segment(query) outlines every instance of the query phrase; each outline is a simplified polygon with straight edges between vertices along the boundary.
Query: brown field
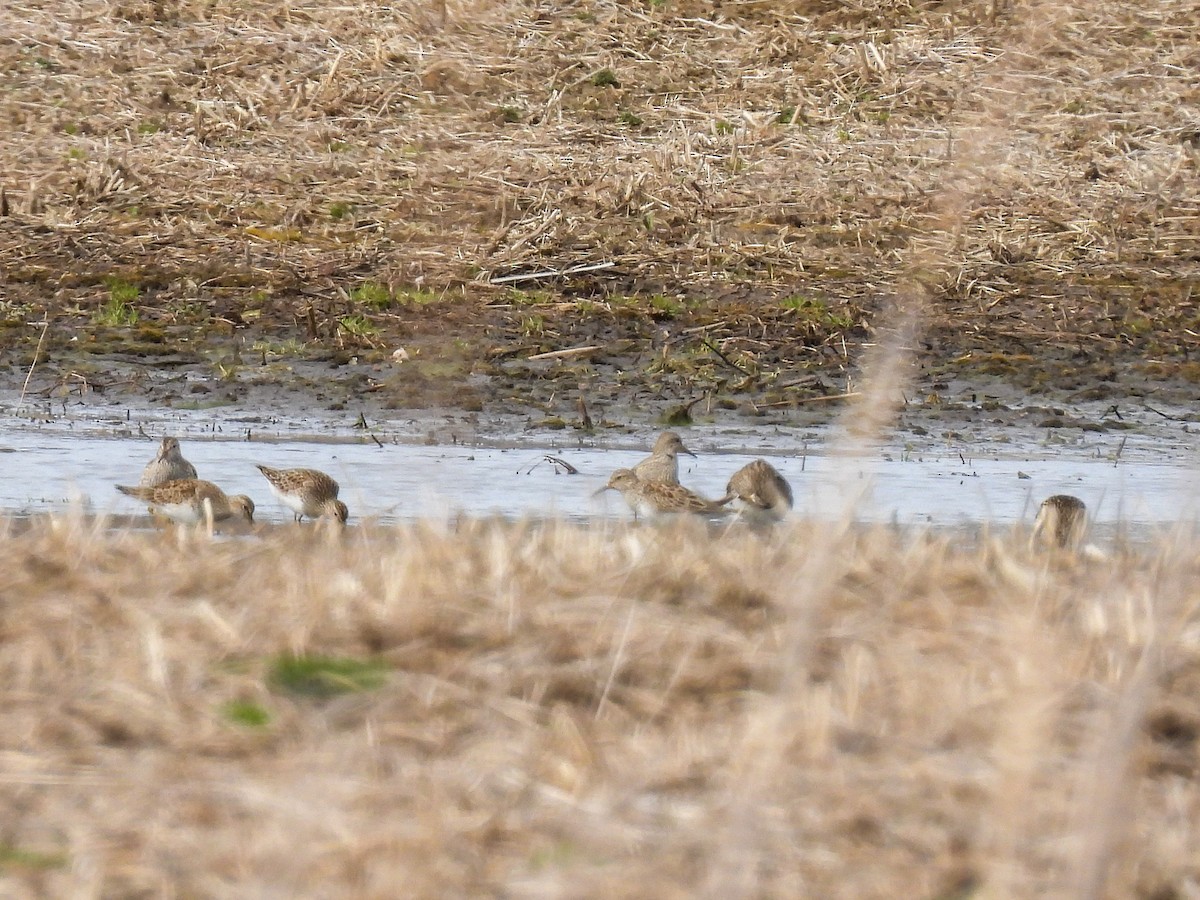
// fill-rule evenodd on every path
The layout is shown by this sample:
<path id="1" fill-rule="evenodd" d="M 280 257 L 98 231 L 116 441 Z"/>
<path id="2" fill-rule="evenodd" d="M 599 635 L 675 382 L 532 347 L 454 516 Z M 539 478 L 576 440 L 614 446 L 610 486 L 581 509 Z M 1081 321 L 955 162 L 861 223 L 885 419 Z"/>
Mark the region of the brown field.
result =
<path id="1" fill-rule="evenodd" d="M 290 4 L 241 0 L 16 0 L 0 8 L 0 189 L 0 359 L 19 388 L 48 321 L 35 389 L 149 390 L 138 369 L 115 374 L 117 362 L 201 369 L 234 383 L 231 399 L 253 379 L 290 378 L 328 402 L 538 412 L 573 420 L 580 391 L 620 421 L 651 399 L 770 409 L 841 391 L 893 296 L 908 297 L 923 313 L 917 350 L 923 389 L 942 392 L 951 380 L 999 378 L 1028 390 L 1124 396 L 1173 387 L 1194 396 L 1200 215 L 1196 192 L 1200 96 L 1194 2 L 823 2 L 819 0 L 496 2 L 448 0 Z M 565 349 L 578 352 L 546 362 L 528 358 Z M 391 363 L 402 346 L 411 365 Z"/>
<path id="2" fill-rule="evenodd" d="M 600 529 L 474 521 L 332 535 L 307 528 L 259 541 L 112 532 L 68 517 L 10 531 L 0 543 L 0 723 L 1 891 L 5 896 L 640 897 L 1192 897 L 1200 888 L 1200 655 L 1195 542 L 1181 540 L 1099 561 L 1029 554 L 1021 535 L 996 535 L 971 548 L 933 535 L 794 526 L 772 534 L 710 533 L 700 524 Z"/>
<path id="3" fill-rule="evenodd" d="M 901 386 L 1000 377 L 1029 390 L 1138 392 L 1170 382 L 1192 398 L 1200 210 L 1196 193 L 1200 53 L 1194 0 L 1147 3 L 563 2 L 268 3 L 257 0 L 16 1 L 0 8 L 0 149 L 0 372 L 48 396 L 61 385 L 153 390 L 146 366 L 215 372 L 232 385 L 318 363 L 356 400 L 471 410 L 507 404 L 572 416 L 579 398 L 626 414 L 652 396 L 678 403 L 791 405 L 856 387 L 843 432 L 869 442 L 890 425 Z M 1186 898 L 1200 895 L 1200 626 L 1197 545 L 1192 534 L 1081 557 L 1031 552 L 1022 532 L 964 539 L 798 521 L 769 534 L 699 525 L 596 527 L 468 520 L 379 530 L 284 529 L 255 539 L 133 533 L 71 516 L 0 525 L 0 894 L 18 897 L 477 897 Z"/>

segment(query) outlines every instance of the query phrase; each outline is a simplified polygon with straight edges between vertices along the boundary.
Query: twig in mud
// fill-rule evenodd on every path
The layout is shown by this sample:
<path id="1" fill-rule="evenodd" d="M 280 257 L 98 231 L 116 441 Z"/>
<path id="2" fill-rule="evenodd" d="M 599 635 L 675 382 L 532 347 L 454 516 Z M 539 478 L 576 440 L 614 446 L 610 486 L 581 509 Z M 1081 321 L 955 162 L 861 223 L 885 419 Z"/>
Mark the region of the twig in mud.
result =
<path id="1" fill-rule="evenodd" d="M 93 391 L 102 394 L 109 385 L 90 381 L 85 375 L 75 372 L 70 372 L 60 380 L 59 386 L 65 386 L 73 379 L 77 379 L 79 382 L 78 392 L 81 397 L 86 393 Z"/>
<path id="2" fill-rule="evenodd" d="M 1152 407 L 1147 404 L 1143 404 L 1145 409 L 1166 419 L 1174 421 L 1187 421 L 1184 417 L 1175 416 L 1163 412 Z"/>
<path id="3" fill-rule="evenodd" d="M 526 358 L 526 361 L 532 361 L 559 358 L 566 358 L 586 354 L 601 349 L 601 345 L 589 345 L 536 354 Z"/>
<path id="4" fill-rule="evenodd" d="M 683 329 L 678 333 L 684 335 L 688 335 L 723 328 L 728 328 L 731 322 L 725 321 L 713 322 L 689 328 Z"/>
<path id="5" fill-rule="evenodd" d="M 578 469 L 561 458 L 550 455 L 546 455 L 544 459 L 557 467 L 561 467 L 567 475 L 573 475 L 578 474 Z"/>
<path id="6" fill-rule="evenodd" d="M 756 408 L 774 408 L 820 402 L 824 402 L 854 398 L 860 396 L 862 392 L 856 391 L 846 393 L 805 398 L 799 398 L 787 400 L 774 401 L 767 403 L 756 404 Z"/>
<path id="7" fill-rule="evenodd" d="M 1127 436 L 1123 436 L 1113 456 L 1114 468 L 1118 464 L 1127 440 Z"/>
<path id="8" fill-rule="evenodd" d="M 368 431 L 368 434 L 377 446 L 383 450 L 384 446 L 374 434 Z"/>
<path id="9" fill-rule="evenodd" d="M 780 391 L 793 389 L 799 387 L 819 386 L 824 387 L 820 382 L 819 376 L 811 375 L 806 376 L 790 381 L 775 384 L 775 389 Z"/>
<path id="10" fill-rule="evenodd" d="M 731 360 L 707 338 L 702 338 L 701 343 L 717 355 L 722 362 L 742 374 L 748 377 L 752 377 L 752 373 L 743 368 Z"/>
<path id="11" fill-rule="evenodd" d="M 43 329 L 39 338 L 31 364 L 23 384 L 17 407 L 18 412 L 22 409 L 27 391 L 29 383 L 39 358 L 46 334 L 48 330 L 49 318 L 43 322 Z"/>
<path id="12" fill-rule="evenodd" d="M 306 312 L 306 318 L 307 336 L 309 341 L 313 341 L 317 340 L 319 335 L 316 320 L 314 304 L 310 301 L 307 305 Z"/>
<path id="13" fill-rule="evenodd" d="M 562 217 L 562 209 L 554 209 L 549 212 L 542 221 L 528 234 L 516 241 L 508 250 L 509 254 L 513 254 L 520 248 L 537 240 L 552 228 Z M 510 280 L 522 280 L 519 277 Z M 493 280 L 491 283 L 498 283 Z"/>
<path id="14" fill-rule="evenodd" d="M 509 283 L 544 279 L 602 270 L 610 268 L 616 265 L 615 261 L 606 261 L 601 263 L 581 265 L 559 270 L 546 270 L 535 272 L 508 275 L 489 279 L 488 283 L 495 285 Z M 536 232 L 530 239 L 538 234 Z"/>
<path id="15" fill-rule="evenodd" d="M 518 474 L 530 475 L 537 467 L 547 462 L 556 467 L 556 474 L 559 467 L 568 475 L 579 474 L 578 469 L 569 463 L 559 457 L 547 454 L 535 461 L 523 470 L 518 470 Z"/>

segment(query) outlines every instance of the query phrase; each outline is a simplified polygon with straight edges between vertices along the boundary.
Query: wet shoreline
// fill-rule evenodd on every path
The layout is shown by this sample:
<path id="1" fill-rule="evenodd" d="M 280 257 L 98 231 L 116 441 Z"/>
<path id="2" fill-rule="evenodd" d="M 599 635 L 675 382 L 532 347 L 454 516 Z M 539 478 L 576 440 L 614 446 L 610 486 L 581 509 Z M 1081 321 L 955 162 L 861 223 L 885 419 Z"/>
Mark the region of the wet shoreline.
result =
<path id="1" fill-rule="evenodd" d="M 1146 531 L 1195 522 L 1198 501 L 1190 458 L 1173 458 L 1147 438 L 1127 437 L 1118 457 L 1116 441 L 1071 447 L 1008 443 L 974 447 L 969 455 L 952 449 L 917 451 L 893 444 L 839 455 L 834 430 L 815 430 L 799 448 L 782 446 L 787 435 L 755 435 L 758 445 L 735 447 L 729 432 L 696 428 L 684 432 L 685 441 L 699 456 L 682 460 L 680 480 L 707 497 L 721 496 L 729 475 L 754 458 L 767 455 L 794 486 L 797 517 L 836 520 L 849 508 L 858 522 L 953 529 L 1028 524 L 1040 499 L 1055 492 L 1083 497 L 1096 524 Z M 288 524 L 292 514 L 275 501 L 254 464 L 319 468 L 339 480 L 354 523 L 390 524 L 463 515 L 598 522 L 626 519 L 631 515 L 614 491 L 595 496 L 613 470 L 634 464 L 647 450 L 622 436 L 618 446 L 561 439 L 554 443 L 533 439 L 514 446 L 377 442 L 350 435 L 326 435 L 324 440 L 230 439 L 224 435 L 191 435 L 181 430 L 184 455 L 195 464 L 201 477 L 256 499 L 258 522 Z M 96 436 L 68 430 L 32 427 L 5 431 L 0 457 L 6 476 L 0 495 L 0 512 L 25 516 L 79 509 L 89 514 L 129 517 L 143 513 L 138 504 L 115 493 L 115 483 L 134 484 L 156 448 L 150 440 L 134 435 Z M 579 474 L 567 474 L 555 459 L 569 463 Z"/>

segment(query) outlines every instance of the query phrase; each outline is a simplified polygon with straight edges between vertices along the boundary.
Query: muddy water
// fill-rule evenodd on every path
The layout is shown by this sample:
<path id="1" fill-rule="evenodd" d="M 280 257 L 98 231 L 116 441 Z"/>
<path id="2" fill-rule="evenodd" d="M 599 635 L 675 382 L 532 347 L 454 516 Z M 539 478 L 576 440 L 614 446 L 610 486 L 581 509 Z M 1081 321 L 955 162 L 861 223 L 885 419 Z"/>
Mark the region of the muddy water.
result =
<path id="1" fill-rule="evenodd" d="M 276 502 L 254 464 L 320 468 L 338 479 L 354 519 L 388 523 L 456 513 L 599 519 L 629 516 L 621 498 L 611 491 L 593 497 L 613 469 L 634 464 L 645 451 L 590 448 L 425 446 L 340 443 L 203 440 L 183 437 L 183 449 L 201 475 L 232 493 L 248 493 L 258 505 L 258 520 L 288 522 L 291 514 Z M 1065 453 L 1039 459 L 1020 456 L 1010 449 L 1007 455 L 976 459 L 953 456 L 881 454 L 840 461 L 813 451 L 803 456 L 771 455 L 770 459 L 794 485 L 799 512 L 818 518 L 832 517 L 852 497 L 859 520 L 960 529 L 986 522 L 1001 526 L 1030 521 L 1038 501 L 1052 493 L 1072 493 L 1084 499 L 1102 534 L 1118 524 L 1130 535 L 1148 535 L 1181 522 L 1194 524 L 1199 504 L 1190 466 L 1131 457 L 1116 463 L 1090 455 Z M 65 510 L 75 502 L 96 513 L 141 513 L 141 505 L 116 493 L 114 484 L 135 484 L 157 446 L 151 441 L 14 430 L 0 438 L 0 513 L 24 515 Z M 702 452 L 698 459 L 682 458 L 681 476 L 684 483 L 708 496 L 719 496 L 730 474 L 759 454 Z M 580 474 L 567 475 L 545 458 L 549 454 L 569 462 Z M 705 435 L 692 429 L 687 442 L 703 450 Z"/>

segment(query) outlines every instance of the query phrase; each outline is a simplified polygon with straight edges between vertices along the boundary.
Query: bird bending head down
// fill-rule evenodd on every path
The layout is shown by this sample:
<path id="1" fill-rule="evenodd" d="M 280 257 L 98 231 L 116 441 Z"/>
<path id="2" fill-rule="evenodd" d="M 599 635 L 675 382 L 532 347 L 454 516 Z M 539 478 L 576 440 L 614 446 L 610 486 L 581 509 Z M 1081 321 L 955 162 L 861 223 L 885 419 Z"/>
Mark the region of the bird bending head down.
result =
<path id="1" fill-rule="evenodd" d="M 1032 539 L 1045 545 L 1072 550 L 1076 549 L 1082 541 L 1087 525 L 1087 511 L 1083 501 L 1073 496 L 1058 494 L 1046 498 L 1040 506 L 1033 526 Z"/>

